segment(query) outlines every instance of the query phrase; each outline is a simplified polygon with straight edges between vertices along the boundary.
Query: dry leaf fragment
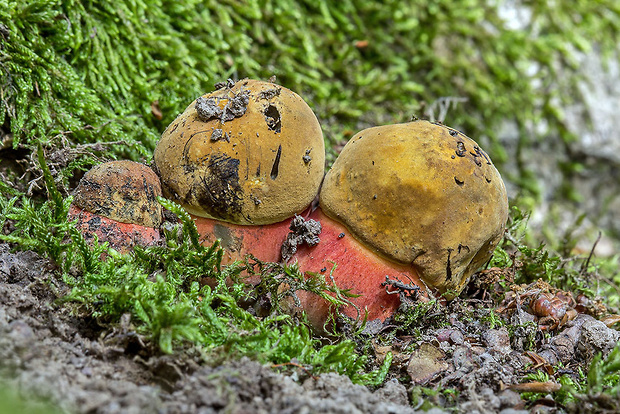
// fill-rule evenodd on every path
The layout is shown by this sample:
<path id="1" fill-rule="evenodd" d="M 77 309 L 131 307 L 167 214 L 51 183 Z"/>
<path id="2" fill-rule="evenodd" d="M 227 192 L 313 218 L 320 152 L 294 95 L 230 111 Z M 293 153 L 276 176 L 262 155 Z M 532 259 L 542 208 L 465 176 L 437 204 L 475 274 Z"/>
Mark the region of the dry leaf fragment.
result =
<path id="1" fill-rule="evenodd" d="M 160 108 L 158 99 L 157 101 L 156 99 L 155 101 L 151 103 L 151 110 L 152 114 L 156 119 L 160 120 L 163 118 L 163 114 Z"/>
<path id="2" fill-rule="evenodd" d="M 418 385 L 424 385 L 434 378 L 440 373 L 449 369 L 450 365 L 446 362 L 442 360 L 445 356 L 444 352 L 429 343 L 423 343 L 418 350 L 417 350 L 412 354 L 408 364 L 407 371 L 412 380 L 413 384 Z"/>
<path id="3" fill-rule="evenodd" d="M 551 381 L 546 382 L 535 382 L 516 384 L 510 385 L 508 388 L 515 391 L 522 392 L 549 393 L 559 391 L 562 385 Z"/>
<path id="4" fill-rule="evenodd" d="M 620 323 L 620 315 L 615 314 L 613 315 L 608 315 L 602 318 L 601 320 L 606 326 L 610 328 L 614 325 L 618 323 Z"/>

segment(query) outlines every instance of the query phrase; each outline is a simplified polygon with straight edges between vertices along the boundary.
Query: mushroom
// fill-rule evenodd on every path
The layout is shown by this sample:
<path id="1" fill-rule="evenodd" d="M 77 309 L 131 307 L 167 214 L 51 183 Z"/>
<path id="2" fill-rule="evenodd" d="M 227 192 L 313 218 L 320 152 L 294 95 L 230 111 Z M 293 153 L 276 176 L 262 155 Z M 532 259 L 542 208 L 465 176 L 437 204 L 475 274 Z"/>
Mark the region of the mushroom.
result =
<path id="1" fill-rule="evenodd" d="M 159 178 L 148 166 L 132 161 L 112 161 L 97 165 L 87 172 L 80 181 L 74 193 L 74 197 L 68 213 L 69 220 L 77 219 L 76 225 L 88 242 L 95 234 L 100 241 L 107 241 L 112 248 L 124 253 L 130 251 L 135 244 L 147 246 L 156 244 L 161 239 L 159 230 L 163 217 L 163 210 L 156 198 L 162 195 Z"/>
<path id="2" fill-rule="evenodd" d="M 205 244 L 220 239 L 225 250 L 224 263 L 243 258 L 249 252 L 262 261 L 279 261 L 280 246 L 288 234 L 289 218 L 304 211 L 316 196 L 323 177 L 325 152 L 322 132 L 316 116 L 300 96 L 288 89 L 270 82 L 245 79 L 235 83 L 230 80 L 215 91 L 198 98 L 168 126 L 157 145 L 154 154 L 155 168 L 161 179 L 164 196 L 182 205 L 193 217 Z"/>
<path id="3" fill-rule="evenodd" d="M 459 294 L 472 274 L 487 262 L 503 235 L 508 213 L 506 189 L 500 175 L 485 152 L 472 140 L 455 129 L 426 121 L 415 121 L 410 123 L 374 127 L 359 132 L 346 145 L 325 178 L 320 195 L 320 208 L 309 216 L 322 223 L 321 243 L 313 247 L 303 246 L 294 257 L 303 271 L 327 274 L 335 266 L 332 276 L 337 286 L 363 296 L 351 300 L 359 309 L 368 311 L 368 319 L 386 320 L 399 306 L 399 296 L 387 294 L 386 276 L 395 281 L 413 285 L 451 299 Z M 309 293 L 299 292 L 303 307 L 315 327 L 321 327 L 326 320 L 328 306 Z M 357 310 L 350 306 L 343 309 L 345 315 L 356 318 Z"/>

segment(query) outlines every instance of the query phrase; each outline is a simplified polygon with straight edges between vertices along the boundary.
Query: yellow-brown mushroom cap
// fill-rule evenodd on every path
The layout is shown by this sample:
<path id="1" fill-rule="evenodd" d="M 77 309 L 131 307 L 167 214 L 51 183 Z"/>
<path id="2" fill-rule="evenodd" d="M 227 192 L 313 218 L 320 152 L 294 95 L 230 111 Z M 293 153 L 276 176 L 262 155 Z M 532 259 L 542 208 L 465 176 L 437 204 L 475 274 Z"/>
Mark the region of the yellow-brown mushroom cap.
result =
<path id="1" fill-rule="evenodd" d="M 155 228 L 161 225 L 163 218 L 163 210 L 157 199 L 162 193 L 159 179 L 152 169 L 143 164 L 131 161 L 122 160 L 102 163 L 95 166 L 88 171 L 80 181 L 74 193 L 74 198 L 72 204 L 86 211 L 120 222 L 140 225 Z"/>
<path id="2" fill-rule="evenodd" d="M 193 102 L 164 132 L 155 150 L 154 162 L 161 179 L 164 195 L 178 202 L 195 215 L 241 224 L 254 225 L 277 223 L 304 210 L 316 196 L 323 177 L 325 152 L 322 131 L 314 113 L 299 95 L 273 83 L 247 79 L 205 95 Z"/>
<path id="3" fill-rule="evenodd" d="M 508 213 L 507 193 L 501 177 L 489 158 L 474 141 L 454 129 L 425 121 L 369 128 L 356 134 L 347 144 L 326 176 L 320 195 L 321 207 L 326 214 L 346 225 L 355 237 L 388 259 L 413 265 L 427 285 L 452 297 L 460 292 L 471 275 L 489 259 L 503 235 Z"/>

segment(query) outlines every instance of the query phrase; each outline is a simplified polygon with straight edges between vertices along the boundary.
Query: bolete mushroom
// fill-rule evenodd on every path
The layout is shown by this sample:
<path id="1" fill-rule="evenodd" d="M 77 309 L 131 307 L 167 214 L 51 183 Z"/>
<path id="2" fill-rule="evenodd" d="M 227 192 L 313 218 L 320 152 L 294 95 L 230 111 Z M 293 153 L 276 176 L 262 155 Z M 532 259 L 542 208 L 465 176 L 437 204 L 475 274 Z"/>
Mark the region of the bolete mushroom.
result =
<path id="1" fill-rule="evenodd" d="M 382 285 L 388 276 L 391 280 L 415 285 L 450 299 L 459 294 L 472 274 L 487 262 L 503 235 L 508 213 L 506 189 L 500 175 L 485 152 L 472 140 L 455 129 L 426 121 L 416 121 L 409 123 L 374 127 L 359 132 L 346 145 L 326 176 L 320 194 L 320 208 L 309 216 L 321 222 L 323 229 L 320 243 L 313 247 L 302 247 L 294 258 L 305 272 L 327 273 L 337 264 L 332 276 L 339 287 L 363 296 L 351 300 L 358 308 L 367 310 L 369 319 L 386 320 L 399 305 L 398 294 L 390 295 Z M 309 294 L 300 292 L 303 306 L 315 326 L 321 327 L 327 315 L 327 305 Z M 342 313 L 351 317 L 357 316 L 357 310 L 347 306 Z"/>
<path id="2" fill-rule="evenodd" d="M 179 203 L 193 216 L 204 243 L 211 243 L 220 238 L 225 249 L 224 263 L 239 259 L 249 252 L 264 261 L 279 261 L 280 246 L 288 234 L 290 218 L 306 209 L 316 196 L 324 174 L 324 161 L 325 153 L 322 132 L 316 116 L 300 96 L 288 89 L 270 82 L 245 79 L 235 83 L 229 80 L 215 91 L 198 98 L 167 127 L 155 149 L 154 164 L 161 179 L 164 196 Z"/>
<path id="3" fill-rule="evenodd" d="M 96 234 L 100 242 L 107 241 L 112 248 L 124 253 L 130 251 L 135 244 L 147 246 L 156 244 L 161 238 L 159 230 L 163 217 L 163 210 L 157 199 L 162 193 L 159 178 L 148 166 L 132 161 L 112 161 L 97 165 L 90 169 L 80 181 L 74 193 L 74 197 L 68 213 L 69 220 L 77 220 L 76 225 L 88 241 Z"/>

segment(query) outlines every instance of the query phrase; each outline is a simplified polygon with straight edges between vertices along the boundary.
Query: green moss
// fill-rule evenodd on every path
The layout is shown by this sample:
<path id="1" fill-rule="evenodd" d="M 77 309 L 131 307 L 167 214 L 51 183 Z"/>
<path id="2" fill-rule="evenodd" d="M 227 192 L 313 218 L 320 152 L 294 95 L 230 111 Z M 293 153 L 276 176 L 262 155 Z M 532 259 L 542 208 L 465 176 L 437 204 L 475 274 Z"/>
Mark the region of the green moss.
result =
<path id="1" fill-rule="evenodd" d="M 63 412 L 61 409 L 48 402 L 47 402 L 40 398 L 34 397 L 31 395 L 27 396 L 20 396 L 12 389 L 3 384 L 2 389 L 0 389 L 0 413 L 41 414 L 59 414 Z"/>
<path id="2" fill-rule="evenodd" d="M 603 51 L 615 50 L 620 24 L 620 10 L 613 0 L 567 4 L 560 2 L 522 2 L 533 14 L 525 30 L 512 30 L 499 11 L 500 4 L 470 0 L 464 2 L 419 0 L 376 2 L 364 0 L 347 0 L 335 2 L 257 0 L 246 2 L 136 0 L 130 2 L 59 0 L 0 0 L 0 99 L 0 124 L 13 133 L 14 146 L 50 141 L 61 133 L 73 142 L 124 141 L 141 143 L 137 148 L 115 147 L 114 156 L 148 157 L 161 131 L 192 99 L 226 77 L 268 77 L 275 74 L 281 83 L 308 98 L 328 133 L 329 147 L 367 125 L 407 120 L 415 113 L 422 116 L 439 98 L 456 97 L 467 99 L 449 111 L 449 124 L 461 127 L 472 136 L 488 136 L 491 152 L 499 164 L 507 155 L 495 140 L 500 122 L 514 119 L 523 129 L 520 146 L 531 142 L 525 126 L 544 121 L 568 142 L 573 139 L 567 131 L 560 106 L 576 99 L 575 53 L 588 51 L 598 46 Z M 568 87 L 548 89 L 550 82 L 562 79 Z M 161 120 L 152 110 L 152 105 L 161 109 Z M 536 190 L 524 175 L 524 187 Z"/>

